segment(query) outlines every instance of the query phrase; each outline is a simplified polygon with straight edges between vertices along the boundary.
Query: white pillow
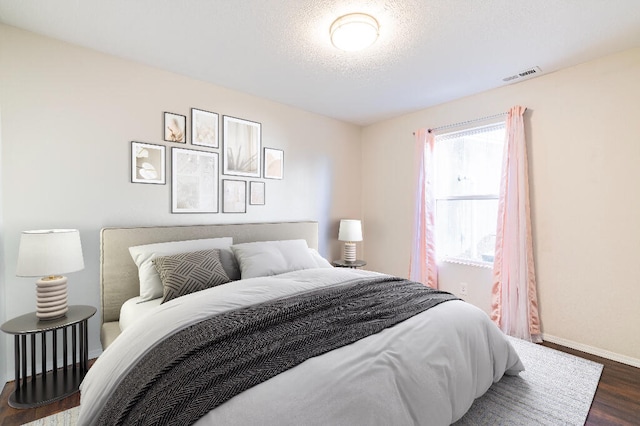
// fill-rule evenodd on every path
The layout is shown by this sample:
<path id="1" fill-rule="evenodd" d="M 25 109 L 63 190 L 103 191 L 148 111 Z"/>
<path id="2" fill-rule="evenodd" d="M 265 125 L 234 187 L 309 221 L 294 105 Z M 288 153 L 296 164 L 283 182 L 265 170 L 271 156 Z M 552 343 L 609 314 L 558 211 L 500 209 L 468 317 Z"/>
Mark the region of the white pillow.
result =
<path id="1" fill-rule="evenodd" d="M 181 253 L 198 251 L 210 249 L 228 249 L 233 243 L 233 239 L 229 237 L 218 238 L 180 241 L 134 246 L 129 248 L 130 253 L 138 269 L 140 285 L 140 298 L 139 303 L 163 297 L 163 287 L 158 273 L 153 263 L 153 259 L 159 256 L 169 256 Z"/>
<path id="2" fill-rule="evenodd" d="M 309 251 L 316 263 L 318 268 L 333 268 L 333 266 L 324 258 L 315 249 L 309 248 Z"/>
<path id="3" fill-rule="evenodd" d="M 294 240 L 256 242 L 232 245 L 231 248 L 239 264 L 242 279 L 279 274 L 295 270 L 317 268 L 317 262 L 312 256 L 305 240 Z"/>

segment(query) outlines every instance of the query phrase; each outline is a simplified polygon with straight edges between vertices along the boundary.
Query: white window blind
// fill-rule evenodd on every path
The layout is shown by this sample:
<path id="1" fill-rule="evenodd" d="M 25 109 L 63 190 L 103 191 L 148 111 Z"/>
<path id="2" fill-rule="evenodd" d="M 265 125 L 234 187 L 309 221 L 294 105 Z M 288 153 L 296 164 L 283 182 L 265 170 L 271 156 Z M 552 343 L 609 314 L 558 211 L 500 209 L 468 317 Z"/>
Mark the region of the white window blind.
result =
<path id="1" fill-rule="evenodd" d="M 503 151 L 505 139 L 505 123 L 499 123 L 436 136 L 435 151 L 436 240 L 436 246 L 439 260 L 450 261 L 485 266 L 491 266 L 494 257 L 498 202 Z"/>

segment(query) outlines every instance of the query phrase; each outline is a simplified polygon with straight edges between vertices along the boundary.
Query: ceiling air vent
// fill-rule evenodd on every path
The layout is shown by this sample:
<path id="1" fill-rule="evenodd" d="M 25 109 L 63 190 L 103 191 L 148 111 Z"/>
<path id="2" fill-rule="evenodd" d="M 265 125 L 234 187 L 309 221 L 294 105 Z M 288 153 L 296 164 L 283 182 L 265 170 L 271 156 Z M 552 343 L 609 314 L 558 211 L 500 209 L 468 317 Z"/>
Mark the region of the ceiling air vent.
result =
<path id="1" fill-rule="evenodd" d="M 514 75 L 503 78 L 504 83 L 505 82 L 511 82 L 517 80 L 522 80 L 534 77 L 542 73 L 541 69 L 540 68 L 536 66 L 525 70 L 518 73 Z"/>

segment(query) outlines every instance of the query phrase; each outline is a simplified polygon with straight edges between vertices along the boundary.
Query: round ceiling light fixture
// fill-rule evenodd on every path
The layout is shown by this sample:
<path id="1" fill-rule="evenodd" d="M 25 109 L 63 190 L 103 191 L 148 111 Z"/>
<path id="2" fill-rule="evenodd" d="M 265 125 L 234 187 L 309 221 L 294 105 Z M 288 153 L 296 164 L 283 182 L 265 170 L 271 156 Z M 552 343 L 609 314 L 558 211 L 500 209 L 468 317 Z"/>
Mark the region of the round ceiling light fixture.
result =
<path id="1" fill-rule="evenodd" d="M 346 51 L 355 51 L 362 50 L 372 45 L 378 37 L 379 33 L 379 25 L 376 19 L 369 15 L 361 13 L 351 13 L 343 16 L 335 20 L 330 27 L 330 32 L 332 44 L 339 49 Z"/>

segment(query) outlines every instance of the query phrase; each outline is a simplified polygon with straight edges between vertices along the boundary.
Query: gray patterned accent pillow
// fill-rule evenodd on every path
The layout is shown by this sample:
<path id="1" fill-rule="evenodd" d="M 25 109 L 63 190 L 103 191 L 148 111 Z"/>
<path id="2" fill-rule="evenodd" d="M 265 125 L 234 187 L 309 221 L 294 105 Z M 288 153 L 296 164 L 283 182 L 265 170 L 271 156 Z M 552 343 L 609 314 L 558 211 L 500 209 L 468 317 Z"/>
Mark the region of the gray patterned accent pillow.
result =
<path id="1" fill-rule="evenodd" d="M 220 262 L 220 249 L 211 249 L 154 258 L 153 263 L 162 281 L 164 295 L 162 303 L 178 297 L 229 282 L 230 280 Z"/>

